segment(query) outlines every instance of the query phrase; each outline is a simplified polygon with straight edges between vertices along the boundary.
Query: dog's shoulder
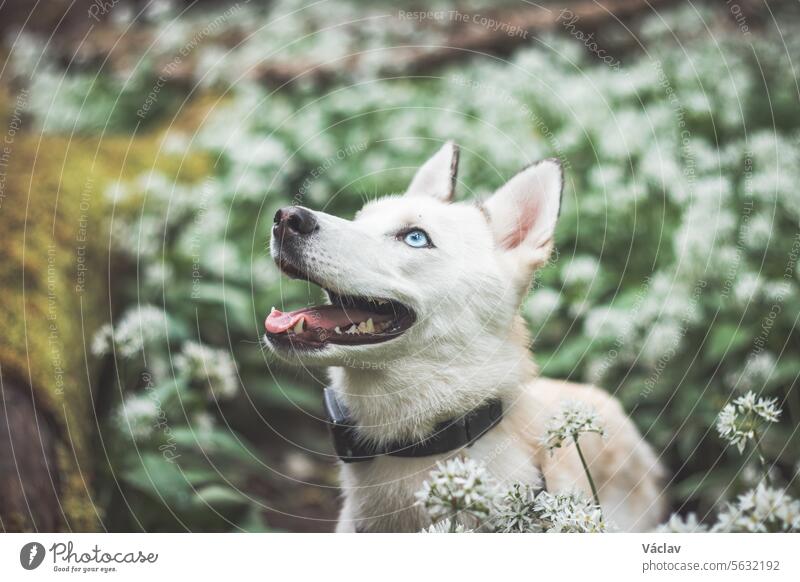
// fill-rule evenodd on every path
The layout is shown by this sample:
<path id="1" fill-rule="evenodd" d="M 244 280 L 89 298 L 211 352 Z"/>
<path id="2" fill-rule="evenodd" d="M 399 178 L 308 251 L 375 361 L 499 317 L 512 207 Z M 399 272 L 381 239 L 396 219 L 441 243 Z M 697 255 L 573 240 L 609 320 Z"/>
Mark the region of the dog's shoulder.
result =
<path id="1" fill-rule="evenodd" d="M 598 413 L 607 412 L 615 415 L 623 412 L 620 402 L 605 390 L 592 384 L 584 384 L 542 377 L 537 377 L 525 386 L 525 392 L 547 408 L 559 409 L 565 401 L 578 401 L 592 406 Z"/>

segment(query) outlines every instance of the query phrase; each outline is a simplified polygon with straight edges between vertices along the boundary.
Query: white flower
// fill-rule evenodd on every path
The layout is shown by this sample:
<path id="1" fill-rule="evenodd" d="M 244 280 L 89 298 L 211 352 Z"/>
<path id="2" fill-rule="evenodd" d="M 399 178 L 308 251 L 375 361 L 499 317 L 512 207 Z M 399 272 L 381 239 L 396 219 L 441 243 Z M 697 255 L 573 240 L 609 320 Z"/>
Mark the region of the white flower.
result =
<path id="1" fill-rule="evenodd" d="M 235 363 L 227 351 L 219 350 L 192 341 L 188 341 L 184 344 L 182 352 L 175 359 L 175 366 L 179 374 L 185 375 L 190 381 L 206 386 L 211 397 L 224 398 L 234 397 L 238 390 L 238 377 Z"/>
<path id="2" fill-rule="evenodd" d="M 130 188 L 125 184 L 121 182 L 114 182 L 107 187 L 104 192 L 105 197 L 114 204 L 116 204 L 126 200 L 131 192 Z"/>
<path id="3" fill-rule="evenodd" d="M 484 466 L 471 459 L 464 459 L 457 457 L 443 463 L 438 462 L 435 470 L 431 472 L 429 479 L 424 482 L 423 487 L 416 495 L 419 504 L 423 506 L 433 522 L 446 518 L 453 519 L 459 517 L 464 518 L 471 523 L 489 516 L 496 496 L 496 485 Z"/>
<path id="4" fill-rule="evenodd" d="M 531 297 L 525 302 L 525 312 L 532 322 L 542 323 L 553 317 L 561 302 L 561 297 L 558 292 L 548 288 L 535 289 Z"/>
<path id="5" fill-rule="evenodd" d="M 775 302 L 783 302 L 787 297 L 795 295 L 795 289 L 788 280 L 773 280 L 764 282 L 762 290 L 765 298 L 770 301 Z"/>
<path id="6" fill-rule="evenodd" d="M 529 485 L 515 484 L 497 501 L 496 508 L 491 517 L 491 521 L 494 531 L 509 533 L 580 533 L 603 532 L 608 530 L 608 524 L 604 521 L 601 509 L 590 499 L 579 493 L 563 493 L 553 494 L 546 491 L 537 492 Z"/>
<path id="7" fill-rule="evenodd" d="M 195 431 L 203 436 L 206 436 L 213 431 L 216 423 L 214 416 L 206 411 L 202 411 L 194 415 L 192 424 Z"/>
<path id="8" fill-rule="evenodd" d="M 171 263 L 164 261 L 155 261 L 148 264 L 144 269 L 144 283 L 157 289 L 164 289 L 167 284 L 174 279 L 174 269 Z"/>
<path id="9" fill-rule="evenodd" d="M 165 153 L 170 154 L 183 154 L 190 148 L 190 138 L 184 133 L 176 131 L 170 131 L 162 138 L 162 148 Z"/>
<path id="10" fill-rule="evenodd" d="M 568 493 L 552 494 L 546 491 L 542 491 L 535 497 L 534 510 L 542 521 L 542 529 L 547 533 L 599 533 L 608 531 L 608 524 L 604 521 L 601 510 L 589 499 L 578 493 Z"/>
<path id="11" fill-rule="evenodd" d="M 755 439 L 755 431 L 765 422 L 777 423 L 782 410 L 777 405 L 777 399 L 756 398 L 754 392 L 749 392 L 725 406 L 720 413 L 717 420 L 717 429 L 720 437 L 737 447 L 740 453 L 744 451 L 747 441 Z"/>
<path id="12" fill-rule="evenodd" d="M 92 341 L 92 353 L 98 357 L 111 351 L 112 346 L 120 357 L 126 359 L 132 358 L 139 353 L 147 342 L 162 337 L 166 334 L 166 316 L 163 310 L 149 305 L 144 305 L 128 311 L 119 321 L 116 327 L 112 328 L 110 324 L 105 324 L 96 332 Z"/>
<path id="13" fill-rule="evenodd" d="M 135 439 L 145 439 L 151 435 L 156 424 L 156 418 L 159 413 L 159 409 L 154 400 L 146 396 L 129 396 L 124 399 L 117 412 L 116 417 L 117 428 L 123 433 L 132 435 Z"/>
<path id="14" fill-rule="evenodd" d="M 542 439 L 543 444 L 549 451 L 561 447 L 565 440 L 570 439 L 576 441 L 581 433 L 594 433 L 604 436 L 604 430 L 600 425 L 599 417 L 593 409 L 584 403 L 576 402 L 565 402 L 559 412 L 551 418 L 547 426 L 545 435 Z"/>
<path id="15" fill-rule="evenodd" d="M 770 216 L 766 214 L 759 214 L 752 217 L 743 229 L 741 234 L 742 238 L 749 248 L 755 250 L 761 250 L 767 247 L 772 237 L 776 235 L 777 225 L 774 224 Z"/>
<path id="16" fill-rule="evenodd" d="M 656 528 L 656 532 L 661 533 L 698 533 L 707 532 L 709 527 L 699 522 L 695 513 L 690 513 L 684 518 L 674 512 L 666 523 L 660 525 Z"/>
<path id="17" fill-rule="evenodd" d="M 422 530 L 421 533 L 472 533 L 473 530 L 465 528 L 466 527 L 459 523 L 454 524 L 451 520 L 446 518 L 439 521 Z"/>
<path id="18" fill-rule="evenodd" d="M 748 272 L 741 275 L 736 282 L 734 286 L 734 297 L 741 305 L 746 305 L 756 300 L 762 286 L 762 281 L 758 274 Z"/>
<path id="19" fill-rule="evenodd" d="M 540 517 L 535 509 L 536 493 L 532 487 L 521 484 L 514 484 L 498 502 L 496 511 L 492 514 L 492 521 L 495 531 L 527 533 L 545 531 Z"/>
<path id="20" fill-rule="evenodd" d="M 762 482 L 755 488 L 740 495 L 736 503 L 728 505 L 719 515 L 717 521 L 711 531 L 720 532 L 800 532 L 800 500 L 793 499 L 785 490 L 769 487 Z"/>
<path id="21" fill-rule="evenodd" d="M 134 221 L 122 216 L 115 218 L 112 223 L 111 232 L 112 243 L 115 249 L 120 252 L 143 261 L 156 259 L 161 251 L 164 240 L 165 227 L 161 218 L 146 213 L 140 220 Z"/>
<path id="22" fill-rule="evenodd" d="M 663 358 L 670 359 L 674 356 L 676 350 L 679 346 L 684 335 L 684 331 L 678 321 L 666 320 L 654 323 L 641 348 L 642 359 L 648 363 L 654 366 Z"/>
<path id="23" fill-rule="evenodd" d="M 600 270 L 600 266 L 597 260 L 590 256 L 578 256 L 567 263 L 562 270 L 561 275 L 564 284 L 570 286 L 589 286 L 597 276 Z"/>
<path id="24" fill-rule="evenodd" d="M 583 326 L 584 334 L 592 338 L 612 340 L 622 343 L 629 338 L 633 330 L 633 321 L 637 313 L 624 309 L 605 305 L 591 308 L 586 315 Z"/>
<path id="25" fill-rule="evenodd" d="M 748 390 L 759 387 L 763 387 L 774 371 L 777 361 L 774 355 L 768 351 L 763 351 L 751 356 L 747 359 L 743 368 L 738 374 L 732 374 L 728 381 L 738 390 Z"/>
<path id="26" fill-rule="evenodd" d="M 110 351 L 113 340 L 113 327 L 109 324 L 105 324 L 96 331 L 92 340 L 91 353 L 97 357 L 104 355 Z"/>
<path id="27" fill-rule="evenodd" d="M 732 445 L 736 445 L 741 454 L 744 450 L 747 440 L 753 438 L 754 434 L 752 430 L 743 430 L 738 427 L 736 407 L 731 404 L 727 404 L 720 413 L 717 420 L 717 429 L 721 437 L 726 440 Z"/>

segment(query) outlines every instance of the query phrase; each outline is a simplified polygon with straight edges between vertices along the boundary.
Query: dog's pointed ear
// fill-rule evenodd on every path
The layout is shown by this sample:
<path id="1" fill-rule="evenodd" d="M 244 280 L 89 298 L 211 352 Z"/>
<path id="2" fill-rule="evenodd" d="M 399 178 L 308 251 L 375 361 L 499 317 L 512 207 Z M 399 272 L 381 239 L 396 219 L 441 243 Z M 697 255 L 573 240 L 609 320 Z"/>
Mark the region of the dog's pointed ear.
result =
<path id="1" fill-rule="evenodd" d="M 418 170 L 406 192 L 406 196 L 430 196 L 445 202 L 451 201 L 454 195 L 458 167 L 459 153 L 458 147 L 453 141 L 449 141 Z"/>
<path id="2" fill-rule="evenodd" d="M 484 204 L 496 242 L 503 249 L 514 252 L 531 267 L 537 267 L 547 261 L 552 250 L 555 227 L 559 215 L 563 185 L 563 169 L 558 159 L 546 159 L 526 168 L 517 174 L 503 186 Z"/>

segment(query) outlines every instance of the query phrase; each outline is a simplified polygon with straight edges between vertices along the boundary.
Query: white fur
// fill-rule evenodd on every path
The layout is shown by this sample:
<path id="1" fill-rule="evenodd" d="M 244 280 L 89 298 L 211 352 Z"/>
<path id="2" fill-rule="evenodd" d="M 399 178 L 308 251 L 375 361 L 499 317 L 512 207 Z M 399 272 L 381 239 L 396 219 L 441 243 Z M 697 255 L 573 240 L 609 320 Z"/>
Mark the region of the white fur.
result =
<path id="1" fill-rule="evenodd" d="M 562 180 L 560 164 L 552 160 L 541 161 L 516 175 L 481 207 L 471 202 L 450 203 L 457 149 L 449 142 L 419 170 L 406 196 L 389 196 L 365 205 L 352 222 L 316 211 L 320 227 L 304 247 L 303 260 L 308 272 L 325 287 L 345 294 L 396 299 L 415 310 L 417 321 L 406 333 L 385 343 L 359 346 L 328 345 L 319 351 L 293 352 L 270 346 L 278 356 L 288 361 L 331 366 L 331 384 L 360 426 L 364 437 L 378 443 L 424 438 L 439 421 L 465 413 L 488 398 L 501 397 L 507 410 L 503 421 L 471 447 L 459 453 L 484 461 L 494 476 L 502 482 L 520 481 L 554 490 L 581 489 L 588 493 L 588 486 L 574 448 L 567 447 L 550 456 L 539 444 L 547 419 L 556 412 L 564 399 L 588 401 L 602 414 L 609 436 L 606 442 L 586 436 L 586 449 L 605 510 L 622 530 L 653 528 L 661 514 L 658 462 L 615 400 L 599 389 L 538 378 L 529 354 L 529 341 L 518 308 L 527 293 L 534 270 L 549 258 L 560 201 Z M 427 524 L 425 516 L 414 504 L 414 495 L 439 457 L 408 459 L 384 456 L 373 461 L 342 465 L 344 500 L 338 531 L 417 531 Z M 411 248 L 396 238 L 398 231 L 411 226 L 426 230 L 436 247 L 431 249 Z M 280 253 L 273 240 L 272 255 Z"/>

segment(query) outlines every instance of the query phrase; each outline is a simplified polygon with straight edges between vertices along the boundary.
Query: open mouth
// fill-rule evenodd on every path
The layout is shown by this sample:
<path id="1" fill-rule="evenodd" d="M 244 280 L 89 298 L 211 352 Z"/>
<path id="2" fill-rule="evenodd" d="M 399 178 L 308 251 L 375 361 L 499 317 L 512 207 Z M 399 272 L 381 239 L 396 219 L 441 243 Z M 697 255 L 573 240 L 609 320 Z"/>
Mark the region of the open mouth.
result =
<path id="1" fill-rule="evenodd" d="M 282 312 L 274 308 L 265 320 L 266 335 L 272 341 L 296 348 L 321 348 L 328 344 L 347 345 L 362 345 L 380 343 L 401 336 L 415 322 L 415 313 L 400 302 L 390 299 L 341 295 L 333 292 L 320 285 L 327 293 L 332 304 L 309 307 L 289 312 Z M 319 284 L 298 268 L 282 261 L 279 266 L 287 275 Z"/>

